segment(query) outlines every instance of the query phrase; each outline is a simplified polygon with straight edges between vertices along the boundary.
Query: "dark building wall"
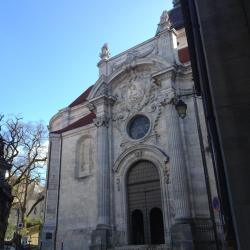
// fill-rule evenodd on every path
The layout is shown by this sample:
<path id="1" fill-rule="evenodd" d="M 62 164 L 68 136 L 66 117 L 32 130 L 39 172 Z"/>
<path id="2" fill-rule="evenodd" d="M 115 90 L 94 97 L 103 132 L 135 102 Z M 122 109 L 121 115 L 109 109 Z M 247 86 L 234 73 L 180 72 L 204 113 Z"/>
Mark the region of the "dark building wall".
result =
<path id="1" fill-rule="evenodd" d="M 200 75 L 197 79 L 202 91 L 208 90 L 214 117 L 207 117 L 207 120 L 214 119 L 215 128 L 217 133 L 223 161 L 222 165 L 217 164 L 216 168 L 224 168 L 225 177 L 237 241 L 238 245 L 238 249 L 242 249 L 246 250 L 250 249 L 250 232 L 249 228 L 250 222 L 250 144 L 250 39 L 250 2 L 247 0 L 222 0 L 218 1 L 204 0 L 194 0 L 188 1 L 184 0 L 180 2 L 188 8 L 193 3 L 195 7 L 197 24 L 192 20 L 187 28 L 200 36 L 201 40 L 197 39 L 189 38 L 189 42 L 194 43 L 193 54 L 198 58 L 198 69 L 202 60 L 206 68 L 207 77 L 207 81 L 203 81 Z M 197 54 L 197 46 L 201 46 L 204 58 Z M 191 16 L 194 14 L 191 9 Z"/>
<path id="2" fill-rule="evenodd" d="M 4 248 L 4 238 L 5 234 L 8 224 L 8 220 L 10 209 L 12 202 L 13 198 L 11 193 L 11 189 L 10 185 L 6 182 L 5 177 L 5 172 L 11 168 L 11 165 L 7 163 L 5 159 L 4 158 L 4 141 L 0 133 L 0 250 Z"/>
<path id="3" fill-rule="evenodd" d="M 9 213 L 12 201 L 13 198 L 12 198 L 10 186 L 7 183 L 0 181 L 0 249 L 3 249 L 4 239 L 5 233 L 8 225 L 8 221 Z"/>

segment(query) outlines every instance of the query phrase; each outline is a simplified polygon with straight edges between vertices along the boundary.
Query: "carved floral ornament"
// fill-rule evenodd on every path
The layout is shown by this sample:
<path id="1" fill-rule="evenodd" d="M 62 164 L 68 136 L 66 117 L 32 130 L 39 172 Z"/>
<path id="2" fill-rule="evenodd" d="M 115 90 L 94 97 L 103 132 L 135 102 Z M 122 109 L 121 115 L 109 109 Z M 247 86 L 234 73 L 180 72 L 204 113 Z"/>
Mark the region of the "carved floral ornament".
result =
<path id="1" fill-rule="evenodd" d="M 121 187 L 120 186 L 120 178 L 119 177 L 117 178 L 116 179 L 117 190 L 120 191 Z"/>
<path id="2" fill-rule="evenodd" d="M 140 158 L 142 157 L 142 151 L 140 150 L 136 150 L 134 153 L 135 157 Z"/>
<path id="3" fill-rule="evenodd" d="M 100 116 L 94 119 L 94 123 L 96 127 L 103 127 L 101 126 L 105 127 L 108 127 L 109 125 L 109 119 L 107 115 L 102 115 L 104 116 Z"/>
<path id="4" fill-rule="evenodd" d="M 149 75 L 140 75 L 136 71 L 132 71 L 128 79 L 124 81 L 118 89 L 119 91 L 115 94 L 117 101 L 114 107 L 114 113 L 113 120 L 121 119 L 125 117 L 125 119 L 130 115 L 134 113 L 142 111 L 148 103 L 153 103 L 155 96 L 155 91 L 158 86 L 154 82 L 150 83 L 151 79 Z M 123 117 L 120 115 L 123 114 Z M 150 86 L 149 88 L 146 86 Z"/>

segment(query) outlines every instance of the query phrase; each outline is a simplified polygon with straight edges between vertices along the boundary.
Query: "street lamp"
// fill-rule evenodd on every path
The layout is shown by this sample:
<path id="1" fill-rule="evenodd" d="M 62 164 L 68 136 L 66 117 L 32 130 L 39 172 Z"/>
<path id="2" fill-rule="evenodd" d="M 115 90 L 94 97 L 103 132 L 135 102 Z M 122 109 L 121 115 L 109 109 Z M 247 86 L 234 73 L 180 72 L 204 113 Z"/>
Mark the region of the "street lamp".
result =
<path id="1" fill-rule="evenodd" d="M 186 117 L 187 105 L 188 104 L 184 103 L 180 98 L 176 103 L 175 106 L 175 108 L 180 118 L 184 119 Z"/>

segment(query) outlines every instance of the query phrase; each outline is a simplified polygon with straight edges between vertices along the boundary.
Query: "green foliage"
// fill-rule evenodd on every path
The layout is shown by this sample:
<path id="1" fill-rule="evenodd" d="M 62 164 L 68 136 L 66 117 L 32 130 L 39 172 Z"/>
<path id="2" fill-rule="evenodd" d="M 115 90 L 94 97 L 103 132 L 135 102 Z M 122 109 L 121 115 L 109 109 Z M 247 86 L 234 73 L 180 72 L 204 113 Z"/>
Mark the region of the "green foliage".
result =
<path id="1" fill-rule="evenodd" d="M 31 220 L 31 222 L 33 226 L 37 225 L 41 225 L 42 224 L 42 220 L 39 218 L 35 218 Z"/>
<path id="2" fill-rule="evenodd" d="M 40 225 L 42 224 L 42 220 L 38 218 L 33 218 L 32 220 L 28 220 L 26 224 L 27 229 L 28 228 L 33 226 Z"/>
<path id="3" fill-rule="evenodd" d="M 23 236 L 27 235 L 28 233 L 28 229 L 24 227 L 25 228 L 22 228 L 19 232 L 20 235 Z"/>

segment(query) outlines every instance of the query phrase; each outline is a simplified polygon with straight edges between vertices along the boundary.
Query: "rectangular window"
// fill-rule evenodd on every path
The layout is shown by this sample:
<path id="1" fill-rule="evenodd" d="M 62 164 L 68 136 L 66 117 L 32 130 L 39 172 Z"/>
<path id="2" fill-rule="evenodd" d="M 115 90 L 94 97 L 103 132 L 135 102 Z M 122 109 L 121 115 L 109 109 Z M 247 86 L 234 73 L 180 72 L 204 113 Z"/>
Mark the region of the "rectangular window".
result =
<path id="1" fill-rule="evenodd" d="M 46 235 L 46 240 L 51 240 L 52 238 L 52 233 L 51 232 L 47 232 Z"/>

